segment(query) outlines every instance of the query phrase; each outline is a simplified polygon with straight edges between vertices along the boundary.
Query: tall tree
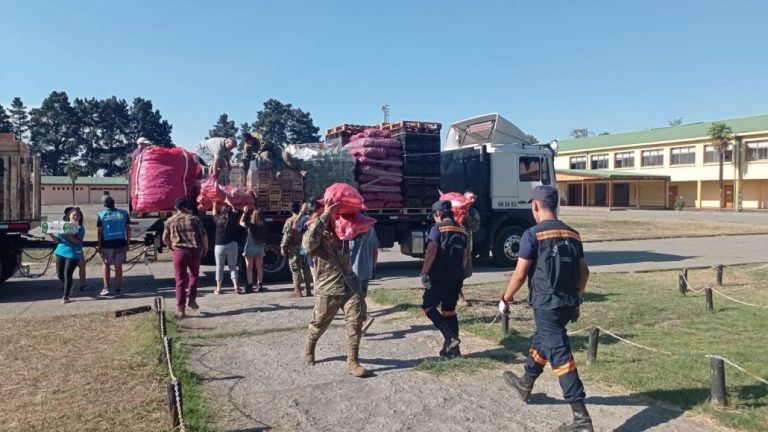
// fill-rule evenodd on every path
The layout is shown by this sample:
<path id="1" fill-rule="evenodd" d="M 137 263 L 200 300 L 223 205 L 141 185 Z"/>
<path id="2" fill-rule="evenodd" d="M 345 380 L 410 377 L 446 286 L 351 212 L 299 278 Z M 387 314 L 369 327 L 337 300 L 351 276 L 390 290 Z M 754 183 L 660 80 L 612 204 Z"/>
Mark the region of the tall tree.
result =
<path id="1" fill-rule="evenodd" d="M 680 118 L 675 118 L 668 121 L 668 125 L 671 127 L 681 126 L 679 125 L 681 125 L 683 121 L 683 117 L 678 117 Z"/>
<path id="2" fill-rule="evenodd" d="M 268 99 L 264 104 L 263 109 L 258 112 L 256 121 L 253 125 L 256 129 L 260 130 L 269 145 L 284 147 L 288 144 L 303 142 L 314 142 L 319 141 L 318 129 L 314 124 L 310 113 L 294 107 L 289 103 L 285 104 L 275 99 Z"/>
<path id="3" fill-rule="evenodd" d="M 27 108 L 19 97 L 15 97 L 12 101 L 10 110 L 8 110 L 10 115 L 10 120 L 13 126 L 13 132 L 16 136 L 17 139 L 22 140 L 26 139 L 29 129 L 29 116 Z"/>
<path id="4" fill-rule="evenodd" d="M 100 134 L 99 130 L 100 118 L 100 101 L 94 98 L 88 99 L 82 99 L 76 98 L 73 102 L 73 107 L 77 116 L 79 126 L 76 136 L 80 165 L 80 174 L 86 176 L 93 176 L 97 174 L 99 169 L 100 150 L 98 142 Z"/>
<path id="5" fill-rule="evenodd" d="M 130 131 L 129 138 L 134 144 L 139 137 L 143 137 L 148 139 L 154 143 L 166 147 L 174 147 L 171 137 L 172 126 L 167 120 L 163 120 L 159 110 L 153 110 L 152 101 L 138 97 L 133 100 L 130 112 Z"/>
<path id="6" fill-rule="evenodd" d="M 39 108 L 30 111 L 30 131 L 33 150 L 41 155 L 42 172 L 47 175 L 64 175 L 64 166 L 75 158 L 78 152 L 77 140 L 78 118 L 74 109 L 70 103 L 66 92 L 60 92 L 54 91 L 44 100 Z"/>
<path id="7" fill-rule="evenodd" d="M 235 121 L 229 119 L 228 115 L 226 113 L 222 113 L 219 117 L 217 122 L 213 125 L 212 129 L 209 130 L 207 138 L 212 138 L 217 137 L 226 138 L 231 136 L 234 137 L 238 134 L 238 127 L 235 125 Z"/>
<path id="8" fill-rule="evenodd" d="M 530 144 L 534 145 L 539 143 L 539 141 L 535 136 L 531 134 L 527 134 L 526 136 Z"/>
<path id="9" fill-rule="evenodd" d="M 723 122 L 713 122 L 708 130 L 708 133 L 718 155 L 719 165 L 719 178 L 720 200 L 719 210 L 722 210 L 725 203 L 723 174 L 723 169 L 725 157 L 725 154 L 734 138 L 733 132 L 730 126 Z"/>
<path id="10" fill-rule="evenodd" d="M 98 116 L 99 122 L 98 127 L 99 135 L 97 144 L 99 151 L 98 168 L 106 176 L 115 176 L 127 171 L 130 163 L 130 157 L 135 141 L 131 139 L 131 121 L 128 104 L 125 100 L 113 97 L 100 101 L 98 108 Z"/>
<path id="11" fill-rule="evenodd" d="M 80 175 L 80 165 L 72 160 L 65 165 L 64 170 L 67 176 L 69 176 L 71 181 L 72 201 L 73 206 L 77 205 L 76 198 L 76 188 L 75 184 Z"/>
<path id="12" fill-rule="evenodd" d="M 572 138 L 576 139 L 587 138 L 595 134 L 587 128 L 573 128 L 569 134 Z"/>
<path id="13" fill-rule="evenodd" d="M 10 116 L 6 112 L 5 108 L 0 104 L 0 133 L 9 133 L 13 132 L 13 127 L 10 120 Z"/>

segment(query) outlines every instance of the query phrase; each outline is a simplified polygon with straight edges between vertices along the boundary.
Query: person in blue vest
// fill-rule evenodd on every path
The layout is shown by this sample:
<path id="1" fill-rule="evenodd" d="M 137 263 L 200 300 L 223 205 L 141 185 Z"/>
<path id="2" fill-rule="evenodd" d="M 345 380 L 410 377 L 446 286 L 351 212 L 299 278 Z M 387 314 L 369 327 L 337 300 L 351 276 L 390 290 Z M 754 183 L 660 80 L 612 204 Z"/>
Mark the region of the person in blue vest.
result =
<path id="1" fill-rule="evenodd" d="M 73 274 L 83 257 L 82 243 L 85 235 L 85 230 L 82 225 L 83 217 L 82 213 L 78 207 L 70 207 L 65 210 L 64 220 L 78 225 L 76 233 L 63 233 L 50 235 L 51 238 L 58 243 L 54 253 L 56 257 L 56 266 L 57 276 L 63 285 L 63 291 L 62 304 L 70 303 L 70 295 L 73 282 Z"/>
<path id="2" fill-rule="evenodd" d="M 576 367 L 566 330 L 567 323 L 578 320 L 580 307 L 589 275 L 589 269 L 584 257 L 583 246 L 578 232 L 557 219 L 558 190 L 549 186 L 536 186 L 532 192 L 532 212 L 537 224 L 523 233 L 517 265 L 499 304 L 500 313 L 508 313 L 510 304 L 527 277 L 529 290 L 528 302 L 533 311 L 536 328 L 524 368 L 524 374 L 520 377 L 508 370 L 503 375 L 505 382 L 511 386 L 523 401 L 528 401 L 534 384 L 548 362 L 557 376 L 566 401 L 570 403 L 574 418 L 573 424 L 560 426 L 559 431 L 588 432 L 593 431 L 592 420 L 585 406 L 585 392 Z"/>
<path id="3" fill-rule="evenodd" d="M 124 210 L 116 208 L 113 197 L 105 197 L 103 201 L 105 209 L 99 212 L 97 221 L 98 237 L 98 248 L 103 261 L 103 288 L 99 295 L 110 296 L 110 266 L 114 266 L 115 274 L 115 283 L 114 296 L 120 296 L 122 286 L 123 264 L 126 260 L 127 251 L 131 237 L 130 220 L 129 214 Z"/>
<path id="4" fill-rule="evenodd" d="M 420 277 L 424 290 L 422 308 L 424 313 L 444 337 L 443 347 L 439 352 L 440 357 L 453 358 L 461 355 L 459 333 L 459 324 L 456 312 L 456 307 L 463 284 L 464 276 L 464 264 L 467 252 L 467 233 L 455 220 L 450 201 L 438 201 L 433 204 L 431 216 L 436 223 L 430 228 L 427 239 L 427 247 Z"/>

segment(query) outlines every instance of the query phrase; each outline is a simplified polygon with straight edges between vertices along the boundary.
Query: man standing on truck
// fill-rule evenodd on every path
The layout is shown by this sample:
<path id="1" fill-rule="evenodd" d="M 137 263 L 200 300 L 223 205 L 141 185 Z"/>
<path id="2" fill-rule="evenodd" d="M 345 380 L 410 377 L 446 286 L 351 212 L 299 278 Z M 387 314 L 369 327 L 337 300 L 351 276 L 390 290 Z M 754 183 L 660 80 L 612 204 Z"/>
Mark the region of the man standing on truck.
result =
<path id="1" fill-rule="evenodd" d="M 104 210 L 98 213 L 97 223 L 98 235 L 98 248 L 103 261 L 103 288 L 99 295 L 107 297 L 110 293 L 110 266 L 114 266 L 115 272 L 115 285 L 114 296 L 120 296 L 122 286 L 123 264 L 126 260 L 127 250 L 130 243 L 131 234 L 129 213 L 124 210 L 116 208 L 114 199 L 107 195 L 103 200 Z"/>
<path id="2" fill-rule="evenodd" d="M 210 162 L 210 168 L 209 175 L 216 177 L 219 185 L 224 186 L 230 184 L 230 178 L 229 174 L 231 166 L 229 160 L 232 151 L 238 143 L 234 137 L 229 137 L 225 139 L 219 138 L 213 138 L 207 139 L 201 142 L 198 147 L 198 154 L 206 163 Z"/>
<path id="3" fill-rule="evenodd" d="M 293 201 L 290 208 L 292 216 L 287 219 L 282 230 L 282 238 L 280 246 L 281 256 L 287 257 L 292 275 L 294 290 L 291 295 L 295 297 L 302 297 L 302 285 L 305 286 L 307 297 L 312 296 L 311 287 L 312 278 L 305 250 L 302 247 L 302 227 L 297 224 L 302 216 L 301 212 L 302 206 L 298 201 Z"/>
<path id="4" fill-rule="evenodd" d="M 331 213 L 338 203 L 326 202 L 324 211 L 311 225 L 303 237 L 303 247 L 313 258 L 317 276 L 315 304 L 308 327 L 308 332 L 305 344 L 304 359 L 307 364 L 314 364 L 316 343 L 333 320 L 339 308 L 343 308 L 345 317 L 348 341 L 348 349 L 347 366 L 350 374 L 357 377 L 365 377 L 368 373 L 358 361 L 363 315 L 363 300 L 360 292 L 359 281 L 352 268 L 348 245 L 336 235 L 330 224 Z"/>
<path id="5" fill-rule="evenodd" d="M 187 305 L 192 309 L 199 309 L 196 299 L 197 295 L 197 285 L 201 258 L 207 254 L 209 244 L 206 231 L 202 223 L 191 211 L 191 205 L 185 197 L 181 196 L 176 199 L 175 206 L 177 212 L 165 222 L 163 234 L 163 243 L 173 251 L 173 264 L 175 276 L 176 314 L 177 318 L 184 318 Z"/>
<path id="6" fill-rule="evenodd" d="M 427 248 L 420 277 L 424 290 L 422 308 L 425 314 L 429 318 L 444 337 L 443 348 L 439 351 L 440 356 L 451 358 L 460 356 L 459 324 L 455 309 L 463 283 L 464 275 L 463 265 L 467 251 L 467 236 L 465 231 L 454 219 L 450 201 L 438 201 L 433 204 L 431 215 L 435 222 L 429 230 L 427 241 Z"/>
<path id="7" fill-rule="evenodd" d="M 479 212 L 472 206 L 470 206 L 465 217 L 462 225 L 467 235 L 467 254 L 464 263 L 464 279 L 471 277 L 473 273 L 473 251 L 472 253 L 474 232 L 476 232 L 480 229 L 481 223 Z M 465 299 L 463 288 L 459 295 L 459 304 L 467 307 L 471 306 L 470 302 Z M 464 193 L 466 199 L 473 202 L 476 200 L 476 195 L 473 191 L 469 190 Z"/>
<path id="8" fill-rule="evenodd" d="M 570 403 L 574 418 L 572 425 L 563 425 L 559 431 L 592 431 L 592 420 L 584 404 L 585 393 L 583 384 L 579 377 L 566 331 L 566 323 L 577 320 L 589 273 L 579 234 L 556 217 L 555 212 L 558 202 L 558 190 L 550 186 L 536 186 L 532 193 L 532 211 L 537 224 L 525 231 L 522 238 L 517 265 L 499 304 L 501 313 L 508 313 L 510 303 L 527 277 L 529 289 L 528 302 L 533 311 L 536 328 L 525 365 L 523 376 L 519 377 L 510 371 L 504 372 L 504 379 L 524 402 L 528 400 L 535 381 L 549 362 L 559 381 L 565 399 Z"/>

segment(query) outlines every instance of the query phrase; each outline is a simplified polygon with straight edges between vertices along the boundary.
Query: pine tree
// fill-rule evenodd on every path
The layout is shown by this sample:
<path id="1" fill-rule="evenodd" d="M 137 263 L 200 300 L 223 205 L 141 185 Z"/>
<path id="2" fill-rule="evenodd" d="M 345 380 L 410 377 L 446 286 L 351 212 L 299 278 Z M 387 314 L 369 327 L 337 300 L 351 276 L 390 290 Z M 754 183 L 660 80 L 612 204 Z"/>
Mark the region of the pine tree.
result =
<path id="1" fill-rule="evenodd" d="M 130 165 L 130 155 L 135 143 L 130 136 L 130 115 L 127 101 L 113 97 L 98 102 L 98 125 L 99 137 L 97 144 L 99 150 L 98 169 L 106 176 L 117 176 L 127 171 Z"/>
<path id="2" fill-rule="evenodd" d="M 13 127 L 13 132 L 18 140 L 24 140 L 28 138 L 29 126 L 29 116 L 27 108 L 19 97 L 16 97 L 12 100 L 11 107 L 8 111 L 10 115 L 10 120 Z"/>
<path id="3" fill-rule="evenodd" d="M 293 108 L 291 111 L 291 117 L 288 126 L 288 136 L 290 143 L 301 143 L 316 142 L 320 141 L 319 128 L 315 126 L 309 112 L 305 112 L 298 108 Z"/>
<path id="4" fill-rule="evenodd" d="M 213 138 L 218 137 L 223 138 L 232 137 L 236 136 L 238 132 L 238 128 L 235 124 L 235 122 L 229 119 L 227 113 L 222 113 L 219 117 L 217 122 L 213 125 L 212 129 L 209 130 L 207 138 Z"/>
<path id="5" fill-rule="evenodd" d="M 0 104 L 0 133 L 12 133 L 13 129 L 10 119 L 10 117 L 6 112 L 5 108 Z"/>
<path id="6" fill-rule="evenodd" d="M 274 152 L 287 145 L 292 143 L 315 142 L 321 140 L 318 134 L 319 128 L 314 125 L 310 113 L 294 107 L 290 104 L 285 104 L 275 99 L 270 99 L 263 103 L 265 107 L 257 113 L 257 119 L 253 126 L 262 132 L 265 139 Z"/>
<path id="7" fill-rule="evenodd" d="M 99 138 L 99 101 L 94 98 L 88 99 L 82 99 L 76 98 L 73 102 L 73 107 L 77 117 L 79 126 L 76 137 L 80 163 L 80 174 L 86 176 L 93 176 L 97 174 L 99 169 L 100 148 L 98 144 Z"/>
<path id="8" fill-rule="evenodd" d="M 168 121 L 163 120 L 159 110 L 153 110 L 152 101 L 138 97 L 133 100 L 130 112 L 130 139 L 134 144 L 139 137 L 143 137 L 148 139 L 154 143 L 166 147 L 174 147 L 171 136 L 172 126 Z"/>
<path id="9" fill-rule="evenodd" d="M 60 92 L 54 91 L 44 100 L 39 108 L 30 111 L 30 131 L 33 151 L 40 154 L 43 173 L 47 175 L 64 175 L 64 167 L 78 155 L 78 147 L 77 132 L 79 127 L 77 114 L 70 103 L 66 92 Z"/>

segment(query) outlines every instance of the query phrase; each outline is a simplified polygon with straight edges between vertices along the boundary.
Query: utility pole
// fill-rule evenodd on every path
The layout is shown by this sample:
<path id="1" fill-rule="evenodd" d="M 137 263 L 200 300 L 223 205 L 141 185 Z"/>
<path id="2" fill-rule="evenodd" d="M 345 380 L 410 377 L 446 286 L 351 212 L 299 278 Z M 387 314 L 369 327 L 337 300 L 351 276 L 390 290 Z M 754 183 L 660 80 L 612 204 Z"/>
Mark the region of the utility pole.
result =
<path id="1" fill-rule="evenodd" d="M 386 104 L 381 107 L 381 111 L 383 112 L 384 116 L 384 124 L 389 123 L 390 105 L 388 104 Z"/>

